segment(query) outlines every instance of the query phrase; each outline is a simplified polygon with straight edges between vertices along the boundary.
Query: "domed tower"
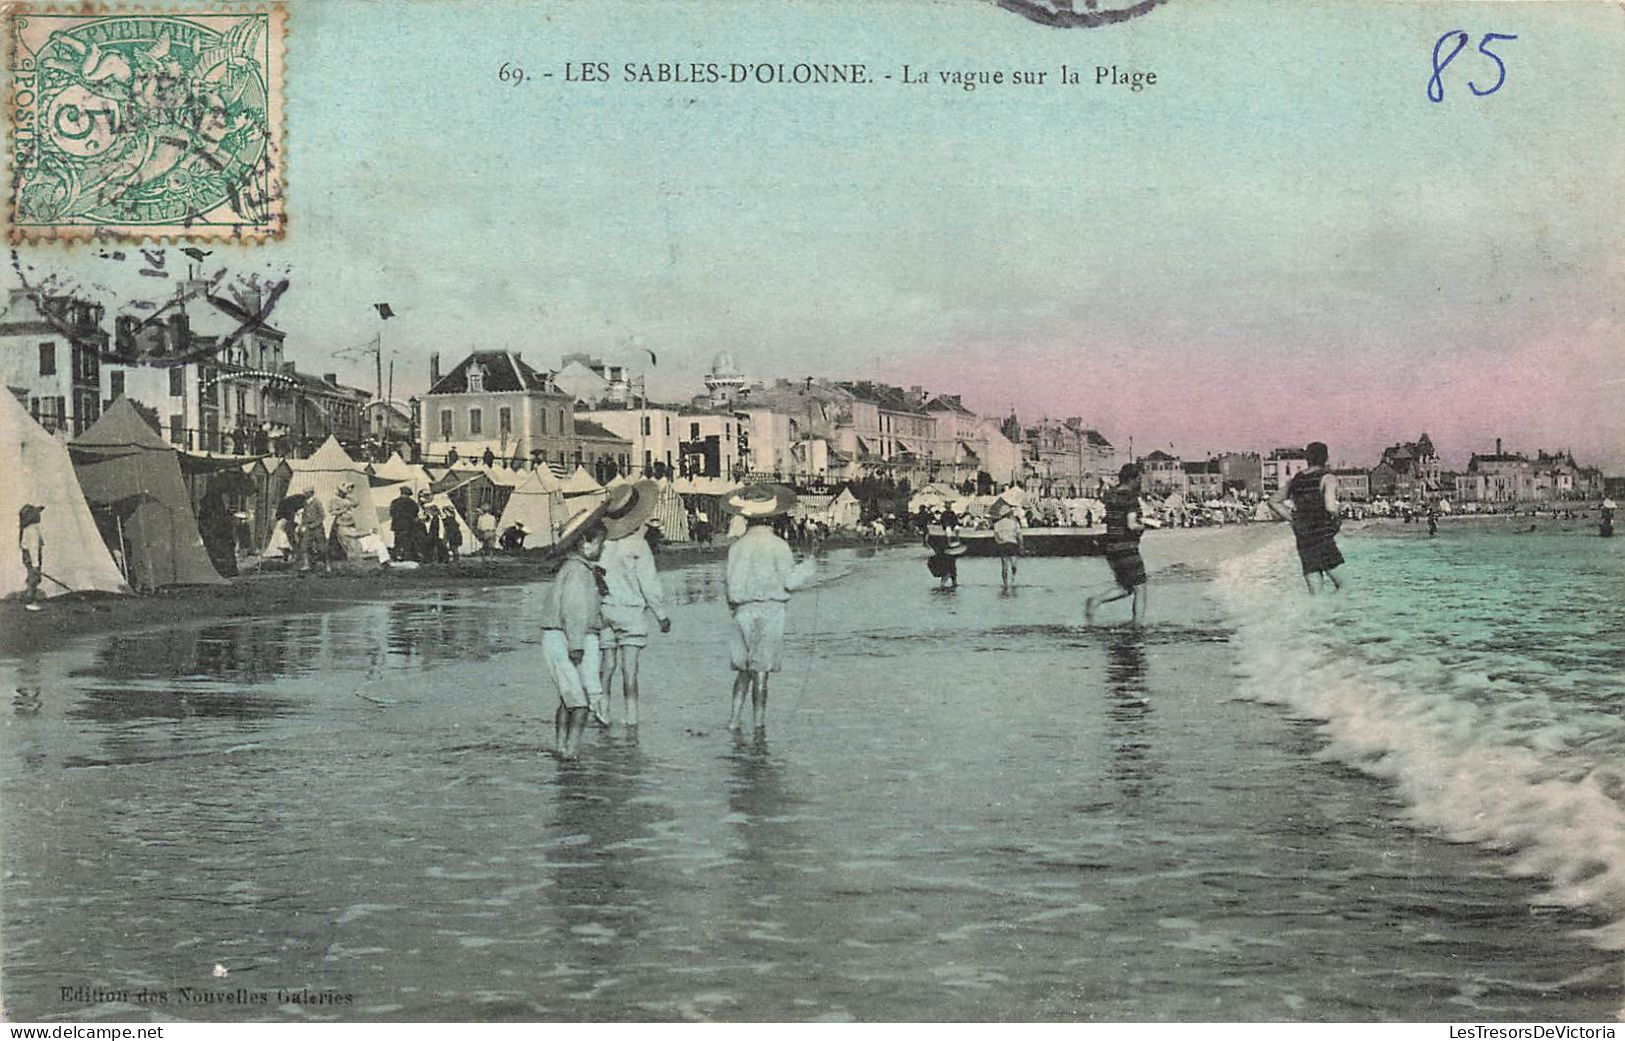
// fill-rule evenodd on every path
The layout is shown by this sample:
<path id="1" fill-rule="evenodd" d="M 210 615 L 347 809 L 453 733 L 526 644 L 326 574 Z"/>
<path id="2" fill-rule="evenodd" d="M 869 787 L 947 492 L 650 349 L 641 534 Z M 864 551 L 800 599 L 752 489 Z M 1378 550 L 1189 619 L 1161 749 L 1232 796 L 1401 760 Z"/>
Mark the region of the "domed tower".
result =
<path id="1" fill-rule="evenodd" d="M 709 374 L 703 379 L 709 394 L 711 407 L 725 407 L 731 405 L 747 382 L 745 375 L 741 372 L 731 352 L 724 350 L 715 355 Z"/>

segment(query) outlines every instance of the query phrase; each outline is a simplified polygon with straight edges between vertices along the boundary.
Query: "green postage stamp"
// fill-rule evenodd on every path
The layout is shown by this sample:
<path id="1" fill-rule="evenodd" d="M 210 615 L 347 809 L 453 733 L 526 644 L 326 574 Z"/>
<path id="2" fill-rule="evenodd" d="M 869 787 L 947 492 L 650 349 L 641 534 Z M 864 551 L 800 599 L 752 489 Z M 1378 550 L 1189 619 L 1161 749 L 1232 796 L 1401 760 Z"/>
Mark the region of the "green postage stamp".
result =
<path id="1" fill-rule="evenodd" d="M 5 11 L 9 132 L 6 211 L 12 242 L 89 239 L 134 240 L 249 240 L 280 238 L 285 230 L 282 96 L 285 10 L 279 6 L 214 13 L 63 13 L 16 4 Z"/>

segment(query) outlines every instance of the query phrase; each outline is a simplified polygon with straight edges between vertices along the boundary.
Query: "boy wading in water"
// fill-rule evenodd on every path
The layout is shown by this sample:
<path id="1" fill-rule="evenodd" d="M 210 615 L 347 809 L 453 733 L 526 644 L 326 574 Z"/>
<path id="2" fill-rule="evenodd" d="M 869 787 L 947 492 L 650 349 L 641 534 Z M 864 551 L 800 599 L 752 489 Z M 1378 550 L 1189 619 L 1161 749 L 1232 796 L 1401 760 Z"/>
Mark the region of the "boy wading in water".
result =
<path id="1" fill-rule="evenodd" d="M 555 747 L 561 758 L 576 759 L 589 712 L 589 699 L 601 694 L 599 631 L 602 627 L 600 578 L 593 563 L 599 558 L 605 541 L 602 502 L 571 517 L 559 535 L 558 549 L 568 554 L 557 575 L 544 592 L 542 606 L 542 651 L 544 666 L 558 690 L 559 703 L 555 713 Z"/>
<path id="2" fill-rule="evenodd" d="M 1098 599 L 1091 596 L 1085 600 L 1086 624 L 1094 624 L 1096 607 L 1132 596 L 1131 623 L 1136 626 L 1143 624 L 1146 596 L 1145 585 L 1147 576 L 1139 548 L 1140 537 L 1147 526 L 1159 526 L 1143 518 L 1140 500 L 1141 472 L 1139 465 L 1127 462 L 1120 470 L 1118 484 L 1105 495 L 1105 555 L 1119 590 L 1113 595 Z"/>
<path id="3" fill-rule="evenodd" d="M 730 658 L 735 674 L 729 728 L 736 731 L 741 727 L 746 693 L 751 697 L 753 728 L 760 733 L 765 729 L 769 675 L 781 669 L 786 610 L 791 590 L 807 584 L 807 575 L 796 564 L 788 543 L 773 532 L 774 519 L 788 511 L 796 501 L 795 493 L 779 485 L 759 484 L 737 491 L 724 500 L 725 507 L 745 520 L 748 528 L 730 547 L 727 558 L 726 589 L 734 623 L 730 636 Z"/>
<path id="4" fill-rule="evenodd" d="M 614 487 L 607 495 L 603 522 L 608 535 L 601 558 L 607 592 L 603 604 L 604 627 L 600 635 L 604 656 L 602 668 L 602 695 L 593 706 L 593 713 L 602 724 L 608 725 L 608 703 L 616 674 L 620 672 L 626 728 L 638 727 L 639 683 L 639 660 L 642 649 L 647 646 L 650 630 L 648 615 L 652 612 L 662 633 L 670 632 L 670 623 L 652 549 L 644 530 L 658 503 L 659 487 L 653 480 L 643 480 Z"/>
<path id="5" fill-rule="evenodd" d="M 1314 442 L 1306 446 L 1305 453 L 1310 468 L 1298 473 L 1269 500 L 1270 509 L 1277 515 L 1291 521 L 1306 585 L 1311 593 L 1316 592 L 1310 576 L 1317 573 L 1321 576 L 1321 589 L 1329 579 L 1334 589 L 1341 589 L 1341 584 L 1333 572 L 1344 560 L 1334 540 L 1341 523 L 1337 494 L 1337 480 L 1327 467 L 1329 452 L 1326 443 Z M 1283 512 L 1282 505 L 1290 502 L 1290 512 Z"/>
<path id="6" fill-rule="evenodd" d="M 1002 588 L 1006 590 L 1011 589 L 1017 574 L 1017 564 L 1023 548 L 1022 526 L 1015 509 L 1007 500 L 999 499 L 994 502 L 989 512 L 995 546 L 1000 559 Z"/>

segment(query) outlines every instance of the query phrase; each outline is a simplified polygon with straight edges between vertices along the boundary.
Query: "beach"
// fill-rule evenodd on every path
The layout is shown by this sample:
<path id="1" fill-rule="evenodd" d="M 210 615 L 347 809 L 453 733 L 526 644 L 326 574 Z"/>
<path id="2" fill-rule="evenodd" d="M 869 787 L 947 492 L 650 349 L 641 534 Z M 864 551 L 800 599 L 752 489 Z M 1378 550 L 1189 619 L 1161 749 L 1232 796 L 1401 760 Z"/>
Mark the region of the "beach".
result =
<path id="1" fill-rule="evenodd" d="M 1282 525 L 1148 534 L 1149 626 L 1124 628 L 1126 602 L 1103 608 L 1100 628 L 1082 627 L 1082 596 L 1110 583 L 1100 559 L 1024 559 L 1015 592 L 1001 593 L 996 561 L 962 561 L 958 591 L 937 592 L 918 548 L 830 551 L 824 568 L 851 575 L 796 595 L 764 739 L 730 735 L 721 566 L 713 559 L 666 572 L 674 629 L 645 652 L 641 732 L 591 730 L 577 764 L 550 755 L 553 693 L 538 674 L 535 583 L 420 588 L 331 610 L 206 619 L 69 640 L 0 662 L 13 707 L 0 728 L 2 993 L 8 1018 L 144 1020 L 1613 1020 L 1621 1014 L 1619 729 L 1607 710 L 1619 676 L 1619 546 L 1564 530 L 1524 535 L 1449 523 L 1433 541 L 1417 526 L 1354 526 L 1344 535 L 1348 597 L 1307 597 Z M 1540 639 L 1508 643 L 1534 623 Z"/>

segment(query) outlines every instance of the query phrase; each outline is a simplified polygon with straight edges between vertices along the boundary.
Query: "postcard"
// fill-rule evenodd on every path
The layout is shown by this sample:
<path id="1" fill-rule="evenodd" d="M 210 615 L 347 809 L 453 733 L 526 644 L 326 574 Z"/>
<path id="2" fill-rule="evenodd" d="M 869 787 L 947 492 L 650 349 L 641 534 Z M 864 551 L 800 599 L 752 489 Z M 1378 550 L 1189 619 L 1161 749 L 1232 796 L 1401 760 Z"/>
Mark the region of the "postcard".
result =
<path id="1" fill-rule="evenodd" d="M 172 2 L 4 7 L 4 300 L 0 597 L 0 1017 L 14 1023 L 739 1022 L 1617 1022 L 1625 1008 L 1625 730 L 1620 721 L 1625 540 L 1612 538 L 1625 476 L 1623 14 L 1609 3 L 1089 0 Z"/>

